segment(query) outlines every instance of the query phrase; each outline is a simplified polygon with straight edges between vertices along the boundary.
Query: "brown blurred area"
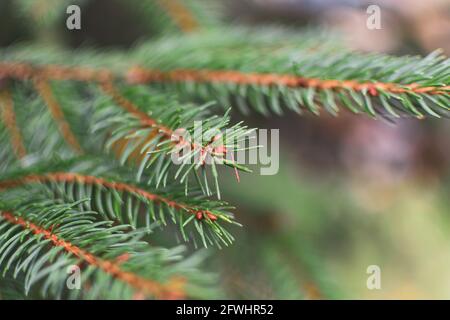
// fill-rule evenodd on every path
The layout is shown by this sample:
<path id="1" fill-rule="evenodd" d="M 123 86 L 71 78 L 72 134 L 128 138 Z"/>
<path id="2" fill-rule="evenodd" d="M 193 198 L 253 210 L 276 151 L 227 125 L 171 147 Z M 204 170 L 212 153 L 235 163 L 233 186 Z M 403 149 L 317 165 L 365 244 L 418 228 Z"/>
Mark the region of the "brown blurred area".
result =
<path id="1" fill-rule="evenodd" d="M 413 50 L 424 53 L 440 48 L 449 54 L 450 50 L 450 1 L 446 0 L 342 0 L 231 0 L 229 15 L 231 19 L 251 23 L 265 22 L 269 21 L 293 25 L 304 26 L 321 24 L 344 35 L 349 45 L 360 50 L 392 53 Z M 377 5 L 381 8 L 382 24 L 382 30 L 370 30 L 365 27 L 367 16 L 366 10 L 369 5 Z"/>

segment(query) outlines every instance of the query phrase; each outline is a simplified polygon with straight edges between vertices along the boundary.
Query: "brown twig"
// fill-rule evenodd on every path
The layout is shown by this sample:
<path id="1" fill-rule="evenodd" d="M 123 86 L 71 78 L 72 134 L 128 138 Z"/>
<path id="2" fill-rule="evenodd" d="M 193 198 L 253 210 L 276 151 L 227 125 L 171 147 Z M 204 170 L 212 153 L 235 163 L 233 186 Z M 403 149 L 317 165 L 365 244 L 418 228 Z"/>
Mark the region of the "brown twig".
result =
<path id="1" fill-rule="evenodd" d="M 281 85 L 289 87 L 299 87 L 334 90 L 349 89 L 356 91 L 368 91 L 371 95 L 376 96 L 378 91 L 382 91 L 394 93 L 424 93 L 434 95 L 449 94 L 450 86 L 433 87 L 433 86 L 426 87 L 415 84 L 400 85 L 393 83 L 371 82 L 360 82 L 352 80 L 326 80 L 314 78 L 309 78 L 286 74 L 254 73 L 244 73 L 239 71 L 225 70 L 176 70 L 164 72 L 160 71 L 136 67 L 129 70 L 127 77 L 128 82 L 136 84 L 155 82 L 183 82 L 214 83 L 230 83 L 248 85 L 257 85 L 266 86 Z"/>
<path id="2" fill-rule="evenodd" d="M 17 179 L 0 181 L 0 191 L 21 186 L 31 183 L 35 183 L 50 182 L 54 181 L 59 182 L 77 182 L 85 184 L 98 185 L 118 191 L 125 192 L 141 196 L 144 198 L 157 203 L 163 203 L 172 208 L 182 210 L 194 215 L 199 220 L 207 217 L 213 221 L 217 220 L 217 216 L 208 210 L 200 210 L 192 206 L 175 201 L 149 192 L 132 185 L 120 182 L 109 181 L 103 178 L 75 173 L 61 172 L 55 172 L 41 175 L 30 175 Z"/>

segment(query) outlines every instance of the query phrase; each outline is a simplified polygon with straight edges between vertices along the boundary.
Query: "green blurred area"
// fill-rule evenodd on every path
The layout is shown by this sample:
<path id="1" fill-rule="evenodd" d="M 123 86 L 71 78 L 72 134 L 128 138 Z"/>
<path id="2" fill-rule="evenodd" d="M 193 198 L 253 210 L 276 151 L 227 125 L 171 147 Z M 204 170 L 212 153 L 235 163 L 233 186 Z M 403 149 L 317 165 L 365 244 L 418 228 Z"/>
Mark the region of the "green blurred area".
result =
<path id="1" fill-rule="evenodd" d="M 233 262 L 226 274 L 241 285 L 230 285 L 230 291 L 238 295 L 242 288 L 252 288 L 251 283 L 266 283 L 267 292 L 256 291 L 247 293 L 250 297 L 261 298 L 273 297 L 294 298 L 295 287 L 305 297 L 368 299 L 377 298 L 398 299 L 421 298 L 444 298 L 449 296 L 449 290 L 445 284 L 450 274 L 447 268 L 450 262 L 448 227 L 448 187 L 443 185 L 428 186 L 406 179 L 394 185 L 384 186 L 374 183 L 369 185 L 352 181 L 346 176 L 326 178 L 302 172 L 298 164 L 287 161 L 282 163 L 280 174 L 273 176 L 245 176 L 238 187 L 230 180 L 226 197 L 239 208 L 238 217 L 245 225 L 237 241 L 238 245 L 226 250 L 233 251 Z M 378 265 L 382 271 L 382 290 L 368 290 L 366 286 L 368 275 L 366 271 L 369 265 Z M 271 274 L 273 278 L 254 279 L 255 273 Z M 371 202 L 366 201 L 366 197 L 372 198 Z"/>

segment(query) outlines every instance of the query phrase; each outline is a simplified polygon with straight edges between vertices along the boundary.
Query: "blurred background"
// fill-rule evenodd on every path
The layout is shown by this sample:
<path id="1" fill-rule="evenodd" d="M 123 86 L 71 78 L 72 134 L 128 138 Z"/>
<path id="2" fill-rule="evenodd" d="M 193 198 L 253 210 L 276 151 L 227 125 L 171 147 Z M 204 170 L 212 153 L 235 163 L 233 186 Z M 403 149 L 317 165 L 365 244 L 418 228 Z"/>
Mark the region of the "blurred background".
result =
<path id="1" fill-rule="evenodd" d="M 380 298 L 387 299 L 450 299 L 450 126 L 449 120 L 432 120 L 403 119 L 391 122 L 344 114 L 336 118 L 329 116 L 299 116 L 291 114 L 266 118 L 255 114 L 245 117 L 235 114 L 235 120 L 243 119 L 251 126 L 280 129 L 280 172 L 275 176 L 244 175 L 238 185 L 232 175 L 226 178 L 223 198 L 236 206 L 237 219 L 245 226 L 234 231 L 238 238 L 233 246 L 211 254 L 210 267 L 220 273 L 221 284 L 227 298 L 264 299 L 330 299 L 339 298 L 368 299 Z M 438 0 L 227 0 L 221 12 L 229 24 L 246 24 L 273 23 L 301 28 L 319 26 L 341 33 L 347 45 L 359 50 L 402 54 L 426 54 L 438 48 L 450 54 L 450 0 Z M 132 7 L 133 1 L 117 0 L 77 0 L 82 9 L 82 31 L 68 31 L 65 27 L 65 15 L 48 16 L 48 11 L 62 3 L 71 3 L 58 0 L 29 0 L 25 10 L 18 10 L 13 0 L 0 0 L 0 46 L 5 47 L 16 44 L 32 42 L 55 44 L 70 48 L 86 47 L 127 49 L 137 42 L 152 38 L 151 21 L 138 17 Z M 380 5 L 382 30 L 366 29 L 367 8 L 371 4 Z M 366 285 L 367 267 L 375 264 L 381 268 L 381 290 L 369 290 Z M 46 20 L 36 25 L 29 19 Z"/>

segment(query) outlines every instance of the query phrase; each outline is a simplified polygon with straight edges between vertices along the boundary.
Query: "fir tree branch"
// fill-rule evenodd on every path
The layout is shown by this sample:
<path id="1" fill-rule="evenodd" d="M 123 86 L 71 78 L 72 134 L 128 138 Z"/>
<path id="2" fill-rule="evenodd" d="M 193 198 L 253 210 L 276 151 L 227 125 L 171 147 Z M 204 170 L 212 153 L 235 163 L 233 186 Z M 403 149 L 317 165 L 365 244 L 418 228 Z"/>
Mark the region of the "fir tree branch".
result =
<path id="1" fill-rule="evenodd" d="M 159 131 L 163 132 L 166 136 L 170 138 L 172 134 L 172 131 L 164 126 L 158 124 L 156 120 L 152 118 L 146 113 L 142 111 L 134 104 L 130 101 L 123 97 L 114 85 L 112 81 L 105 81 L 101 83 L 101 87 L 105 93 L 111 97 L 118 105 L 131 114 L 137 117 L 141 122 L 143 126 L 150 127 L 156 127 Z"/>
<path id="2" fill-rule="evenodd" d="M 26 190 L 28 186 L 43 185 L 42 194 L 48 194 L 48 198 L 62 199 L 67 202 L 79 201 L 85 199 L 90 199 L 82 203 L 84 208 L 89 210 L 93 209 L 101 215 L 102 219 L 112 221 L 116 223 L 128 223 L 134 229 L 142 226 L 150 230 L 152 223 L 157 223 L 161 226 L 173 225 L 177 227 L 179 236 L 186 242 L 191 241 L 197 246 L 199 241 L 205 247 L 212 245 L 219 247 L 226 246 L 233 242 L 234 238 L 226 229 L 223 223 L 228 225 L 233 224 L 240 226 L 228 210 L 233 209 L 224 202 L 213 201 L 207 200 L 194 194 L 187 196 L 182 195 L 180 190 L 169 188 L 163 191 L 156 192 L 148 190 L 148 186 L 142 187 L 123 181 L 124 177 L 129 175 L 123 170 L 109 166 L 105 166 L 105 160 L 97 159 L 84 160 L 75 158 L 69 161 L 52 161 L 46 165 L 19 170 L 12 172 L 0 182 L 0 192 L 8 194 L 8 190 L 15 197 L 15 189 Z M 104 171 L 103 175 L 109 172 L 119 173 L 120 180 L 101 177 L 72 172 L 72 168 L 83 168 L 87 172 Z M 55 168 L 65 171 L 52 172 Z"/>
<path id="3" fill-rule="evenodd" d="M 294 88 L 311 88 L 321 90 L 351 90 L 359 92 L 367 91 L 372 96 L 378 96 L 379 92 L 398 93 L 420 94 L 441 95 L 449 94 L 450 89 L 450 85 L 444 86 L 422 86 L 416 83 L 402 85 L 394 83 L 368 82 L 360 82 L 352 80 L 328 80 L 316 78 L 309 78 L 296 76 L 288 74 L 247 73 L 231 70 L 174 70 L 166 72 L 156 70 L 134 67 L 128 72 L 126 77 L 129 83 L 138 84 L 142 84 L 154 82 L 187 82 L 210 83 L 267 86 L 284 86 Z"/>
<path id="4" fill-rule="evenodd" d="M 193 215 L 197 220 L 208 219 L 215 222 L 218 218 L 217 215 L 209 210 L 204 210 L 166 198 L 139 188 L 130 184 L 120 182 L 110 181 L 95 176 L 91 176 L 68 172 L 54 172 L 43 175 L 30 175 L 13 180 L 0 181 L 0 191 L 21 186 L 27 184 L 39 182 L 62 182 L 69 183 L 73 182 L 85 184 L 102 186 L 120 192 L 126 192 L 140 196 L 150 201 L 157 203 L 163 203 L 169 207 L 186 212 Z"/>
<path id="5" fill-rule="evenodd" d="M 112 72 L 106 69 L 97 69 L 80 66 L 78 67 L 72 67 L 61 65 L 52 64 L 44 65 L 35 65 L 24 62 L 0 62 L 0 78 L 11 78 L 21 80 L 30 80 L 34 78 L 41 78 L 51 80 L 69 80 L 85 82 L 103 82 L 110 81 L 114 76 Z"/>
<path id="6" fill-rule="evenodd" d="M 377 54 L 363 54 L 347 50 L 325 42 L 321 46 L 315 41 L 306 41 L 301 45 L 285 38 L 286 43 L 274 49 L 264 39 L 256 39 L 254 47 L 244 45 L 234 38 L 220 37 L 213 32 L 176 40 L 176 46 L 167 45 L 171 40 L 152 43 L 136 50 L 136 61 L 141 60 L 142 67 L 111 71 L 109 76 L 132 83 L 148 83 L 161 84 L 168 89 L 179 91 L 182 95 L 198 99 L 218 99 L 224 106 L 235 105 L 244 113 L 251 107 L 266 115 L 270 110 L 281 114 L 283 106 L 300 113 L 305 109 L 317 115 L 322 108 L 335 115 L 342 107 L 356 113 L 399 117 L 405 114 L 421 118 L 427 115 L 436 117 L 447 116 L 449 109 L 449 61 L 437 51 L 424 58 L 414 57 L 395 57 Z M 100 76 L 101 71 L 55 66 L 51 68 L 44 67 L 43 72 L 60 79 L 67 78 L 93 81 Z M 270 57 L 264 55 L 265 50 L 271 53 Z M 149 49 L 153 54 L 149 57 L 146 53 Z M 256 35 L 249 32 L 246 36 L 251 37 Z"/>
<path id="7" fill-rule="evenodd" d="M 131 272 L 122 270 L 118 262 L 105 260 L 95 256 L 95 255 L 63 239 L 53 232 L 53 226 L 49 229 L 44 228 L 11 212 L 7 211 L 0 211 L 1 217 L 7 222 L 12 225 L 17 225 L 23 228 L 24 231 L 28 230 L 38 238 L 42 238 L 49 241 L 54 247 L 61 247 L 68 253 L 78 258 L 92 266 L 101 270 L 115 278 L 125 282 L 136 290 L 138 294 L 143 294 L 153 296 L 159 299 L 165 299 L 170 297 L 175 298 L 180 298 L 185 295 L 178 287 L 179 285 L 174 282 L 168 285 L 163 285 L 152 280 L 143 278 Z M 124 259 L 129 259 L 124 254 Z"/>
<path id="8" fill-rule="evenodd" d="M 101 86 L 103 91 L 127 113 L 122 114 L 105 103 L 101 103 L 95 108 L 99 116 L 94 119 L 93 132 L 98 133 L 97 128 L 107 128 L 108 136 L 106 147 L 118 155 L 122 164 L 134 162 L 137 166 L 137 180 L 139 181 L 145 171 L 151 172 L 148 183 L 155 183 L 157 188 L 161 185 L 166 186 L 170 176 L 185 184 L 186 195 L 189 188 L 189 175 L 193 173 L 205 194 L 212 195 L 207 179 L 207 169 L 209 169 L 214 179 L 217 196 L 220 200 L 219 178 L 215 165 L 222 164 L 234 168 L 238 178 L 237 169 L 248 172 L 247 168 L 238 164 L 234 161 L 233 154 L 239 148 L 243 141 L 248 140 L 253 129 L 249 129 L 239 123 L 227 129 L 229 118 L 227 113 L 223 117 L 213 116 L 205 117 L 206 111 L 212 104 L 208 104 L 195 108 L 189 105 L 182 105 L 159 93 L 155 95 L 143 87 L 127 88 L 125 95 L 119 92 L 111 81 L 102 81 Z M 181 152 L 185 153 L 180 158 L 181 163 L 175 165 L 172 156 Z M 201 120 L 200 133 L 195 126 L 195 120 Z M 189 133 L 188 137 L 181 136 L 177 129 Z M 202 180 L 199 176 L 199 170 L 203 175 Z M 139 100 L 139 106 L 132 100 Z M 161 104 L 165 104 L 165 109 L 160 108 Z M 150 166 L 155 169 L 149 171 Z"/>
<path id="9" fill-rule="evenodd" d="M 221 25 L 220 18 L 223 11 L 223 4 L 221 1 L 201 0 L 130 0 L 132 3 L 131 7 L 139 18 L 145 21 L 145 24 L 148 28 L 150 33 L 154 34 L 156 32 L 160 34 L 165 35 L 173 33 L 178 34 L 179 32 L 186 34 L 204 29 L 213 28 Z"/>
<path id="10" fill-rule="evenodd" d="M 131 84 L 139 84 L 155 82 L 188 82 L 211 83 L 226 83 L 244 85 L 277 86 L 277 85 L 295 88 L 310 88 L 322 90 L 352 90 L 360 92 L 366 91 L 373 96 L 377 96 L 378 92 L 441 95 L 449 95 L 450 85 L 432 85 L 426 86 L 419 83 L 402 84 L 390 82 L 362 82 L 354 80 L 338 80 L 302 77 L 290 74 L 262 73 L 256 73 L 242 72 L 235 70 L 176 69 L 169 71 L 164 71 L 139 67 L 132 67 L 122 75 L 117 74 L 117 78 L 122 78 Z M 104 69 L 96 69 L 80 67 L 69 67 L 62 65 L 44 65 L 35 67 L 25 63 L 6 62 L 0 64 L 0 76 L 25 80 L 38 75 L 53 80 L 70 80 L 92 82 L 96 81 L 105 83 L 106 92 L 112 92 L 110 79 L 114 78 L 114 73 Z"/>
<path id="11" fill-rule="evenodd" d="M 39 285 L 43 297 L 64 298 L 75 299 L 79 298 L 92 299 L 139 299 L 147 297 L 168 298 L 195 297 L 207 293 L 203 285 L 211 280 L 210 275 L 197 271 L 198 256 L 181 260 L 181 247 L 170 249 L 152 247 L 142 238 L 147 232 L 143 230 L 128 231 L 128 226 L 119 224 L 113 226 L 111 222 L 99 220 L 97 212 L 75 209 L 82 201 L 71 203 L 62 203 L 46 199 L 40 188 L 19 192 L 22 196 L 22 200 L 2 196 L 0 200 L 0 265 L 3 277 L 19 278 L 28 294 L 32 286 Z M 65 286 L 68 276 L 66 269 L 70 266 L 77 266 L 82 269 L 81 280 L 82 287 L 78 290 L 70 290 Z"/>
<path id="12" fill-rule="evenodd" d="M 131 82 L 151 82 L 172 91 L 176 90 L 189 99 L 217 99 L 225 106 L 234 105 L 246 114 L 250 107 L 261 113 L 282 113 L 283 107 L 301 113 L 305 110 L 318 115 L 321 109 L 336 115 L 339 110 L 345 108 L 355 113 L 364 113 L 373 116 L 379 115 L 397 117 L 407 114 L 420 118 L 426 115 L 437 117 L 448 115 L 449 107 L 450 60 L 436 51 L 425 57 L 396 57 L 380 54 L 366 54 L 352 51 L 326 42 L 322 44 L 304 37 L 307 42 L 300 44 L 294 37 L 277 39 L 275 34 L 271 34 L 272 42 L 267 42 L 256 30 L 234 30 L 236 38 L 215 32 L 197 34 L 181 39 L 166 39 L 148 44 L 135 51 L 143 72 L 139 72 L 139 68 L 131 69 L 127 79 Z M 249 41 L 244 45 L 237 35 Z"/>

